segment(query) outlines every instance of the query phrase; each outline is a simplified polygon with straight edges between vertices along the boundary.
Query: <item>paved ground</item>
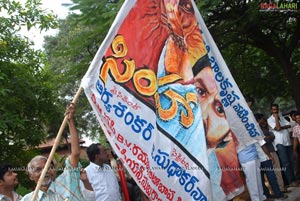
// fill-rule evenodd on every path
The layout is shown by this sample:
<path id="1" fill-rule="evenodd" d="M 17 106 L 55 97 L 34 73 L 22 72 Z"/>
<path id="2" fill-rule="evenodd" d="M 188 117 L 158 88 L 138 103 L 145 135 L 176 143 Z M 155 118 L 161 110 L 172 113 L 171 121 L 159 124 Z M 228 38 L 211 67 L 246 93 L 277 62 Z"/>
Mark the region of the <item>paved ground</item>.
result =
<path id="1" fill-rule="evenodd" d="M 300 187 L 291 187 L 287 189 L 291 191 L 290 193 L 286 193 L 287 196 L 288 194 L 288 198 L 284 200 L 289 201 L 300 201 Z M 244 193 L 234 199 L 234 201 L 249 201 L 251 200 L 247 191 L 244 192 Z M 273 200 L 276 201 L 276 199 Z"/>
<path id="2" fill-rule="evenodd" d="M 292 201 L 300 201 L 300 187 L 292 187 L 287 189 L 292 191 L 293 192 L 286 194 L 290 197 L 289 198 L 285 200 Z"/>

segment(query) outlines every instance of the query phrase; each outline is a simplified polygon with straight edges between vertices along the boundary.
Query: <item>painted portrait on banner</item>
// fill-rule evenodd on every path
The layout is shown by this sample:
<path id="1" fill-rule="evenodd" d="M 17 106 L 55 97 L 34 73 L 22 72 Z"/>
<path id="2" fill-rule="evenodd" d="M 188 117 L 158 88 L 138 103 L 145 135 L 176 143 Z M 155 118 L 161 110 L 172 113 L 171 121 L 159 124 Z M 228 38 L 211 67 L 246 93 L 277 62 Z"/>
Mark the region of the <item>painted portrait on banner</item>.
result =
<path id="1" fill-rule="evenodd" d="M 87 96 L 98 118 L 108 140 L 119 157 L 143 191 L 153 200 L 157 199 L 168 200 L 225 200 L 230 199 L 244 190 L 237 155 L 237 147 L 250 141 L 259 135 L 248 110 L 244 105 L 244 101 L 226 65 L 220 57 L 217 47 L 210 46 L 213 40 L 205 37 L 211 36 L 203 23 L 199 21 L 201 16 L 194 2 L 190 0 L 137 0 L 125 2 L 110 31 L 107 38 L 101 46 L 82 82 Z M 153 167 L 163 169 L 159 171 L 152 171 Z"/>
<path id="2" fill-rule="evenodd" d="M 96 55 L 91 65 L 97 67 L 99 70 L 90 70 L 83 79 L 83 86 L 91 104 L 98 115 L 98 119 L 102 122 L 108 140 L 128 171 L 148 197 L 152 200 L 211 200 L 210 180 L 204 128 L 201 113 L 200 103 L 194 83 L 192 68 L 193 64 L 197 59 L 193 55 L 199 56 L 198 52 L 206 52 L 204 46 L 201 50 L 192 44 L 195 36 L 200 34 L 194 17 L 190 18 L 193 14 L 192 4 L 188 1 L 184 2 L 178 1 L 147 1 L 137 1 L 129 10 L 128 14 L 120 20 L 120 25 L 110 36 L 110 43 L 98 51 L 105 53 Z M 182 15 L 182 23 L 186 23 L 187 27 L 182 30 L 176 19 L 171 16 L 176 13 Z M 188 32 L 192 31 L 192 34 L 185 33 L 188 44 L 178 37 L 181 31 Z M 161 77 L 160 72 L 166 68 L 167 76 Z M 189 20 L 193 20 L 192 28 L 188 26 Z M 97 77 L 92 76 L 97 73 Z"/>

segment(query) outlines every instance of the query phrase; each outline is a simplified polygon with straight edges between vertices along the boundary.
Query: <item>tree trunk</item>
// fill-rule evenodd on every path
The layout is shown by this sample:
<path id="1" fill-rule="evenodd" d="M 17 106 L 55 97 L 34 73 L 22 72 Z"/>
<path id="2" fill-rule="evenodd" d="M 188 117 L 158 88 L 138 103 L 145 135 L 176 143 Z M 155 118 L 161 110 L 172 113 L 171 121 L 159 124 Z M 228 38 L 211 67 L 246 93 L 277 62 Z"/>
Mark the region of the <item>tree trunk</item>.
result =
<path id="1" fill-rule="evenodd" d="M 292 88 L 292 96 L 294 100 L 298 111 L 300 111 L 300 85 L 299 81 L 300 79 L 297 79 L 299 80 L 294 83 L 296 83 Z"/>
<path id="2" fill-rule="evenodd" d="M 293 65 L 290 61 L 290 58 L 289 58 L 282 56 L 277 57 L 277 58 L 282 67 L 289 84 L 288 83 L 289 89 L 289 93 L 295 102 L 298 111 L 299 109 L 300 111 L 300 79 L 298 75 L 297 77 L 297 72 L 294 70 Z M 282 53 L 281 55 L 283 55 Z"/>

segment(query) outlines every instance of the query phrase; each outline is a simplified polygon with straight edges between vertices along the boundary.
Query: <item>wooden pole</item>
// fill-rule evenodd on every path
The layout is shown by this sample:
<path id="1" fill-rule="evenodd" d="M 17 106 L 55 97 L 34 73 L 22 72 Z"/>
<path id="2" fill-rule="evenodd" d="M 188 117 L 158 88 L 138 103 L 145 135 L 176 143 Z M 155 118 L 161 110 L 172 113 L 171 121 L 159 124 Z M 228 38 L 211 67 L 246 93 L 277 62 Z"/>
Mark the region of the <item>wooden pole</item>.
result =
<path id="1" fill-rule="evenodd" d="M 34 201 L 37 196 L 43 180 L 48 170 L 55 153 L 58 146 L 63 132 L 67 123 L 68 119 L 67 114 L 64 118 L 57 135 L 53 146 L 49 155 L 47 161 L 40 177 L 36 186 L 33 196 L 31 197 L 31 201 Z M 73 104 L 74 102 L 75 106 L 78 99 L 82 91 L 82 87 L 80 87 L 76 93 L 72 101 Z"/>

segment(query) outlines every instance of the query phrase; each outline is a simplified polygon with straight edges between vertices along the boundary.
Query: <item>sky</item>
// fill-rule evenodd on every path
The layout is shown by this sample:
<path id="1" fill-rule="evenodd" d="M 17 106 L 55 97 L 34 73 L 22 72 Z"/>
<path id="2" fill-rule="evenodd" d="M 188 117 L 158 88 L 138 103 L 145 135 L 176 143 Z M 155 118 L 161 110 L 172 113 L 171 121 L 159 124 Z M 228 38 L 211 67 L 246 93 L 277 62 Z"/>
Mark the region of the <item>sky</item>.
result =
<path id="1" fill-rule="evenodd" d="M 73 3 L 70 1 L 72 0 L 42 0 L 42 8 L 48 11 L 48 12 L 52 11 L 59 17 L 57 18 L 63 19 L 67 16 L 68 12 L 68 8 L 65 6 L 62 5 Z M 53 29 L 41 32 L 38 29 L 34 28 L 28 31 L 27 31 L 25 27 L 21 32 L 22 35 L 26 36 L 35 42 L 34 48 L 37 49 L 42 49 L 44 39 L 44 36 L 49 35 L 54 35 L 56 34 L 58 30 L 53 30 Z M 18 0 L 23 3 L 27 0 Z"/>

